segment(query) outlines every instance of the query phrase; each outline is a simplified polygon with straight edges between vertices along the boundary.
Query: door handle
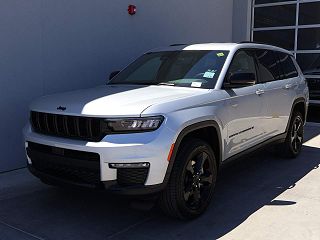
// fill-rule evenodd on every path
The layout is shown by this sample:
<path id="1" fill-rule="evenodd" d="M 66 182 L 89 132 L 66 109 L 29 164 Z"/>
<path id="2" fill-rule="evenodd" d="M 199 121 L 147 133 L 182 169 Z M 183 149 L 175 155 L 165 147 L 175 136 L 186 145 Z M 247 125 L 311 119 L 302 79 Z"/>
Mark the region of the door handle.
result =
<path id="1" fill-rule="evenodd" d="M 288 89 L 292 88 L 293 85 L 291 84 L 286 84 L 284 87 L 284 89 Z"/>
<path id="2" fill-rule="evenodd" d="M 237 108 L 238 107 L 238 103 L 231 103 L 231 105 L 233 108 Z"/>
<path id="3" fill-rule="evenodd" d="M 230 104 L 233 108 L 237 108 L 239 104 L 238 105 L 238 101 L 232 100 L 231 99 Z"/>
<path id="4" fill-rule="evenodd" d="M 256 94 L 260 96 L 260 95 L 264 94 L 264 90 L 260 89 L 258 89 L 257 91 L 256 89 Z"/>

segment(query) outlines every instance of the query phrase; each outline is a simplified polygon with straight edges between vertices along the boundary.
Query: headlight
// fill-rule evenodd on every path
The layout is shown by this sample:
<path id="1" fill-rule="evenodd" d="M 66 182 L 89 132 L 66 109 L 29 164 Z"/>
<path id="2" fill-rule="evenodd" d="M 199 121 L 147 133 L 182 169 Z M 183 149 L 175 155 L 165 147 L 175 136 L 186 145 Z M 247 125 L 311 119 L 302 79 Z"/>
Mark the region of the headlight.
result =
<path id="1" fill-rule="evenodd" d="M 159 128 L 164 119 L 161 115 L 156 117 L 148 117 L 134 118 L 114 119 L 105 119 L 105 123 L 107 124 L 107 128 L 114 132 L 124 133 L 125 132 L 134 132 L 151 131 L 155 130 Z"/>

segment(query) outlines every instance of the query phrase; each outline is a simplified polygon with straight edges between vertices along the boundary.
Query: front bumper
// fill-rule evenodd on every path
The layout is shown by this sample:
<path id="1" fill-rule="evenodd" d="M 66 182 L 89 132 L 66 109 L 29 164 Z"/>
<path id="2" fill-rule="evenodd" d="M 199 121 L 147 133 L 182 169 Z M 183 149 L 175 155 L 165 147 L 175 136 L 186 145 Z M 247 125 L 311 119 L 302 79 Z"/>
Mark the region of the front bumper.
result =
<path id="1" fill-rule="evenodd" d="M 174 141 L 175 134 L 169 129 L 164 126 L 153 132 L 137 133 L 127 134 L 109 135 L 99 142 L 89 142 L 77 140 L 56 137 L 44 135 L 33 132 L 30 125 L 27 125 L 24 130 L 25 143 L 27 154 L 29 169 L 35 175 L 41 178 L 50 179 L 55 182 L 66 184 L 86 186 L 93 185 L 108 189 L 121 194 L 144 194 L 159 191 L 164 188 L 163 183 L 167 175 L 168 164 L 167 157 L 169 153 L 171 145 Z M 82 184 L 49 174 L 34 168 L 32 164 L 32 157 L 28 151 L 28 143 L 30 142 L 61 149 L 71 150 L 99 154 L 99 184 Z M 128 186 L 118 185 L 117 173 L 118 169 L 110 168 L 109 163 L 140 163 L 142 162 L 149 163 L 148 173 L 144 185 Z"/>
<path id="2" fill-rule="evenodd" d="M 66 187 L 79 188 L 88 188 L 98 190 L 102 190 L 121 195 L 130 195 L 134 196 L 151 194 L 160 192 L 167 186 L 163 183 L 154 185 L 146 186 L 119 186 L 116 181 L 101 182 L 101 184 L 97 185 L 81 183 L 70 181 L 47 174 L 37 170 L 30 164 L 28 164 L 28 168 L 31 173 L 35 176 L 47 182 L 52 184 Z"/>

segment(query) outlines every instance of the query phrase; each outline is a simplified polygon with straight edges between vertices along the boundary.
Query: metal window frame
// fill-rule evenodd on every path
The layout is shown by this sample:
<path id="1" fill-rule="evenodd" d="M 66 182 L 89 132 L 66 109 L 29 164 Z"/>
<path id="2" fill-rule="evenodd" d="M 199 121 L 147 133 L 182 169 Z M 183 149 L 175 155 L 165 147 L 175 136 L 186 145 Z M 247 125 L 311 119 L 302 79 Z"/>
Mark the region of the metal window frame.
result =
<path id="1" fill-rule="evenodd" d="M 259 4 L 255 4 L 255 0 L 252 0 L 251 4 L 251 20 L 249 26 L 248 26 L 250 30 L 250 40 L 253 41 L 253 38 L 254 32 L 264 31 L 281 30 L 295 30 L 294 49 L 292 52 L 296 58 L 297 54 L 311 54 L 315 53 L 316 54 L 320 54 L 320 50 L 298 50 L 298 33 L 299 29 L 315 28 L 319 28 L 320 30 L 320 24 L 300 25 L 299 24 L 300 4 L 305 3 L 310 3 L 319 2 L 320 4 L 320 0 L 285 0 L 282 2 L 271 3 Z M 296 20 L 295 25 L 291 26 L 266 27 L 262 28 L 254 28 L 255 7 L 256 8 L 275 6 L 279 6 L 288 5 L 291 4 L 296 4 Z M 318 75 L 306 75 L 306 77 L 311 78 L 320 78 L 320 76 Z"/>

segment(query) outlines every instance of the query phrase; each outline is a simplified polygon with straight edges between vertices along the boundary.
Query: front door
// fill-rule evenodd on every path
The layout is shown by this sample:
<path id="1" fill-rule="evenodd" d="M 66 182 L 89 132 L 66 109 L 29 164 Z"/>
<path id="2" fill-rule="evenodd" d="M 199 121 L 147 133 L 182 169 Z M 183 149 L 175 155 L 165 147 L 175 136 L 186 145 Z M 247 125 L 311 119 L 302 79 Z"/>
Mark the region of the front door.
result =
<path id="1" fill-rule="evenodd" d="M 225 83 L 228 83 L 228 79 L 238 73 L 244 73 L 243 76 L 254 76 L 255 82 L 247 86 L 232 87 L 225 89 L 226 93 L 229 94 L 225 104 L 226 108 L 224 112 L 226 117 L 227 138 L 225 141 L 225 158 L 228 158 L 253 146 L 263 141 L 265 137 L 265 133 L 262 119 L 265 114 L 264 93 L 263 85 L 257 82 L 258 76 L 257 78 L 256 62 L 253 51 L 249 50 L 240 50 L 235 55 L 226 76 Z"/>

